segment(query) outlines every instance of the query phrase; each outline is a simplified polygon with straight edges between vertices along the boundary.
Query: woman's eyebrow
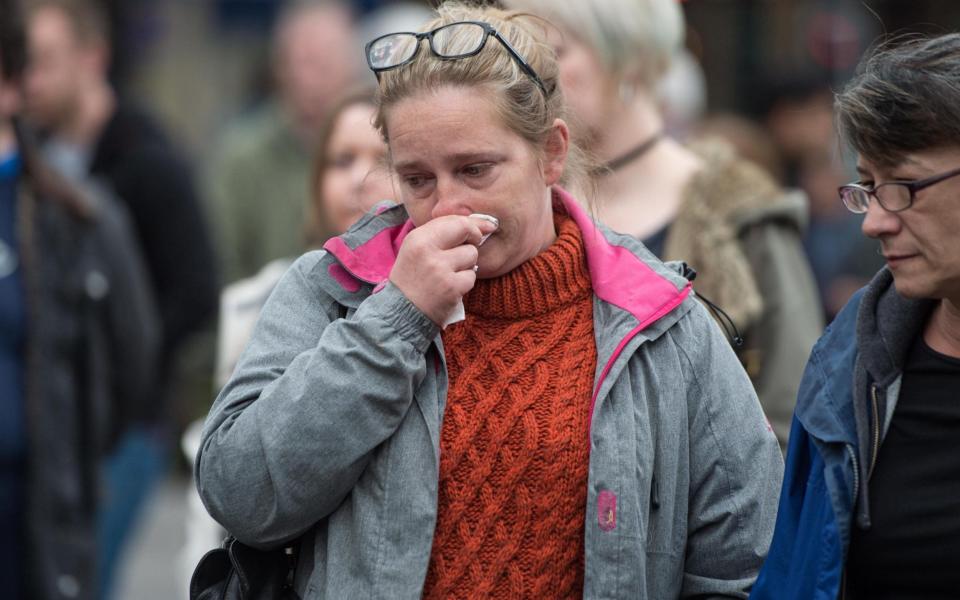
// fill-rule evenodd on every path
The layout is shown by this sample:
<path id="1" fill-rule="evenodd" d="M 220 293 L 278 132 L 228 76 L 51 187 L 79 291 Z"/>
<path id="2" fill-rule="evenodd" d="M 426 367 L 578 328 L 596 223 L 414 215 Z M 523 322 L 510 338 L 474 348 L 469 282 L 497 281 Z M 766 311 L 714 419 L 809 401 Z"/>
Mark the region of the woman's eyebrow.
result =
<path id="1" fill-rule="evenodd" d="M 490 162 L 502 162 L 506 157 L 503 153 L 484 151 L 478 152 L 470 152 L 454 153 L 447 156 L 444 160 L 445 164 L 456 165 L 473 161 Z M 412 170 L 426 168 L 420 159 L 412 159 L 407 161 L 394 162 L 393 166 L 395 171 Z"/>

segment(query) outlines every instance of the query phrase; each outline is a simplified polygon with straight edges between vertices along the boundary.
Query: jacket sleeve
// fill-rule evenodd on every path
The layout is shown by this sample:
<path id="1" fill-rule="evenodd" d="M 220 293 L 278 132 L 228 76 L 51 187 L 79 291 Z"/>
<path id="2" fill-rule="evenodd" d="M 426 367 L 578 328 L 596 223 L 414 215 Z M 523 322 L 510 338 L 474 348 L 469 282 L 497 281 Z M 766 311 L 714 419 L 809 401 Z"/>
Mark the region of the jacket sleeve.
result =
<path id="1" fill-rule="evenodd" d="M 759 371 L 754 377 L 754 385 L 761 404 L 783 449 L 786 445 L 798 390 L 804 367 L 812 347 L 823 330 L 823 317 L 816 286 L 795 225 L 773 221 L 748 229 L 744 234 L 743 247 L 754 273 L 764 304 L 763 312 L 759 320 L 750 330 L 751 346 L 756 349 L 759 359 Z"/>
<path id="2" fill-rule="evenodd" d="M 691 325 L 693 343 L 680 345 L 681 357 L 687 362 L 690 456 L 688 535 L 681 598 L 746 598 L 766 555 L 773 530 L 778 495 L 783 473 L 783 461 L 776 439 L 767 424 L 748 377 L 717 326 L 698 304 Z"/>
<path id="3" fill-rule="evenodd" d="M 751 600 L 796 600 L 814 598 L 835 598 L 841 582 L 843 566 L 843 547 L 824 475 L 824 462 L 810 437 L 796 417 L 791 433 L 786 463 L 786 473 L 780 497 L 774 534 L 769 553 L 750 596 Z"/>
<path id="4" fill-rule="evenodd" d="M 337 319 L 337 306 L 310 281 L 320 275 L 317 252 L 299 259 L 286 273 L 267 302 L 252 337 L 232 377 L 215 402 L 206 423 L 196 464 L 198 490 L 210 514 L 241 541 L 257 547 L 272 547 L 297 536 L 334 511 L 351 490 L 375 449 L 395 432 L 411 405 L 415 390 L 425 376 L 425 354 L 439 329 L 392 285 L 366 298 L 349 318 Z"/>

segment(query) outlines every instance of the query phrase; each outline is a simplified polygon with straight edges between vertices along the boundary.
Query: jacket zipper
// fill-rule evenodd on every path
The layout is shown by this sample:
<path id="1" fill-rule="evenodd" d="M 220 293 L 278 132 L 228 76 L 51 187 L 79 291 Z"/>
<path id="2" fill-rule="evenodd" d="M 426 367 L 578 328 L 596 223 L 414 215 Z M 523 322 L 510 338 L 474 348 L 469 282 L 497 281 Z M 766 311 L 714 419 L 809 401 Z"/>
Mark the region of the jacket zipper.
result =
<path id="1" fill-rule="evenodd" d="M 845 444 L 844 447 L 851 460 L 853 465 L 854 485 L 854 492 L 853 496 L 855 504 L 859 491 L 859 469 L 858 462 L 855 450 L 851 444 Z M 845 600 L 847 588 L 847 568 L 845 563 L 842 568 L 838 600 Z"/>
<path id="2" fill-rule="evenodd" d="M 851 444 L 845 444 L 844 447 L 853 464 L 854 486 L 854 493 L 853 497 L 855 502 L 859 492 L 859 468 L 855 450 Z"/>
<path id="3" fill-rule="evenodd" d="M 873 415 L 872 430 L 872 453 L 866 479 L 869 480 L 875 467 L 879 444 L 879 422 L 877 388 L 875 384 L 871 384 L 871 399 Z M 858 462 L 855 450 L 851 444 L 845 444 L 844 447 L 851 460 L 853 465 L 854 485 L 854 494 L 853 496 L 855 504 L 859 493 L 859 469 Z M 843 600 L 846 598 L 847 576 L 846 565 L 844 565 L 841 575 L 840 587 L 838 600 Z"/>
<path id="4" fill-rule="evenodd" d="M 880 430 L 879 421 L 877 388 L 875 384 L 871 384 L 871 399 L 873 416 L 872 429 L 872 454 L 870 458 L 870 464 L 867 473 L 867 481 L 869 481 L 875 466 L 879 447 L 879 440 Z M 856 499 L 859 491 L 859 470 L 855 451 L 850 444 L 846 444 L 845 448 L 853 463 L 854 483 L 854 499 Z M 838 598 L 840 600 L 845 600 L 847 589 L 847 572 L 845 564 L 841 574 L 840 592 Z"/>
<path id="5" fill-rule="evenodd" d="M 875 467 L 879 449 L 880 427 L 879 423 L 880 419 L 878 412 L 878 400 L 876 384 L 871 384 L 871 397 L 873 417 L 872 428 L 872 451 L 869 468 L 867 474 L 867 479 L 869 480 Z"/>

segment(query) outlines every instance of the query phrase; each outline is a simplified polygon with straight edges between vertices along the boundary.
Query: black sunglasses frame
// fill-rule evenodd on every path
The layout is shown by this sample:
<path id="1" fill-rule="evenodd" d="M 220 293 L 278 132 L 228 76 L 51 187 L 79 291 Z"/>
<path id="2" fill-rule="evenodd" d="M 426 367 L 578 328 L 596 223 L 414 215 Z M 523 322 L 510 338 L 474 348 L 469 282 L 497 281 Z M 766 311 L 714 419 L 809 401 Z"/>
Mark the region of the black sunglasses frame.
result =
<path id="1" fill-rule="evenodd" d="M 520 67 L 537 85 L 546 97 L 550 96 L 545 85 L 539 76 L 529 64 L 495 28 L 488 23 L 480 21 L 461 21 L 447 24 L 427 32 L 396 32 L 382 35 L 367 43 L 365 47 L 365 55 L 368 66 L 374 73 L 379 81 L 380 73 L 399 68 L 413 61 L 417 55 L 424 39 L 429 40 L 429 46 L 434 55 L 443 60 L 457 60 L 474 56 L 480 53 L 486 45 L 486 41 L 489 37 L 493 37 L 506 49 L 508 53 Z M 460 25 L 475 25 L 481 27 L 485 33 L 483 42 L 478 45 L 477 49 L 468 53 L 451 56 L 440 54 L 433 45 L 434 34 L 447 28 Z M 398 35 L 408 35 L 416 38 L 416 47 L 409 58 L 389 67 L 375 67 L 371 59 L 371 49 L 378 41 Z"/>
<path id="2" fill-rule="evenodd" d="M 856 183 L 847 184 L 837 188 L 841 200 L 848 209 L 857 214 L 864 214 L 866 210 L 860 212 L 852 210 L 843 199 L 845 191 L 850 190 L 860 191 L 875 199 L 881 207 L 888 212 L 901 212 L 910 208 L 914 203 L 917 192 L 960 174 L 960 168 L 952 170 L 923 179 L 914 181 L 891 181 L 883 183 L 871 189 Z M 887 208 L 877 194 L 878 189 L 892 185 L 904 187 L 909 191 L 909 202 L 902 208 L 893 209 Z"/>

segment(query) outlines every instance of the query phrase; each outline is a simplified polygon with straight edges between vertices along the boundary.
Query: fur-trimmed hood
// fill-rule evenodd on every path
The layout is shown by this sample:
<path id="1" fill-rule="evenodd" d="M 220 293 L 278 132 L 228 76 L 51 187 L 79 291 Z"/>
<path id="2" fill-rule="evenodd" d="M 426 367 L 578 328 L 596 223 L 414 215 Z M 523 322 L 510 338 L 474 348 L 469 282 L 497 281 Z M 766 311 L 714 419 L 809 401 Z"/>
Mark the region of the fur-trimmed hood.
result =
<path id="1" fill-rule="evenodd" d="M 739 327 L 747 329 L 761 316 L 764 307 L 759 287 L 742 245 L 741 234 L 757 224 L 775 221 L 802 231 L 807 221 L 807 204 L 805 195 L 799 191 L 785 191 L 759 167 L 737 156 L 733 148 L 723 142 L 712 140 L 697 143 L 689 148 L 703 160 L 704 166 L 687 184 L 680 209 L 670 228 L 663 260 L 684 260 L 698 271 L 695 289 L 705 297 L 722 307 Z"/>

